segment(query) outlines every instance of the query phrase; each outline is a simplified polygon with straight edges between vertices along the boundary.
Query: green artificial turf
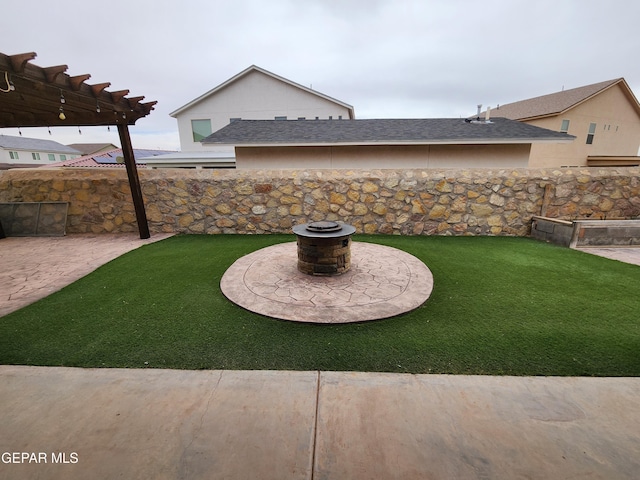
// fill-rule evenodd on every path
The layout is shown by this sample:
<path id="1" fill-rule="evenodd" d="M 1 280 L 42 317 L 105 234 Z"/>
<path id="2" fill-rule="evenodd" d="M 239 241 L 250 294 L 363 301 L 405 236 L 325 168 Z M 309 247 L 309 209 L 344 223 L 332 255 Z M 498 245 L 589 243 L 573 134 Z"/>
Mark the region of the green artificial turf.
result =
<path id="1" fill-rule="evenodd" d="M 504 237 L 453 237 L 355 236 L 353 240 L 384 244 L 409 252 L 426 263 L 434 275 L 434 289 L 428 301 L 418 309 L 395 318 L 356 324 L 332 325 L 301 324 L 272 319 L 248 312 L 225 299 L 218 286 L 223 273 L 238 258 L 257 249 L 296 238 L 290 235 L 231 235 L 203 236 L 177 236 L 132 251 L 51 296 L 0 319 L 0 364 L 12 364 L 152 368 L 336 370 L 466 374 L 638 376 L 640 367 L 640 268 L 528 239 Z"/>

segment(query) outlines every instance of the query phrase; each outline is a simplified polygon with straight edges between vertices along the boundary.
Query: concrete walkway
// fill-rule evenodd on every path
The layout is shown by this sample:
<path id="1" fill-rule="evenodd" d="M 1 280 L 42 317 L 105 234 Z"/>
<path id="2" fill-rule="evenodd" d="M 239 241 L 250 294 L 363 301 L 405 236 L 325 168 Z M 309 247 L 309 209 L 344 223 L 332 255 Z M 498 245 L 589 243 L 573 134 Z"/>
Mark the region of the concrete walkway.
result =
<path id="1" fill-rule="evenodd" d="M 459 376 L 334 372 L 129 370 L 14 366 L 0 366 L 0 479 L 281 479 L 554 479 L 559 478 L 634 479 L 640 471 L 640 378 L 578 378 Z M 17 278 L 36 287 L 25 303 L 58 289 L 119 254 L 110 250 L 117 241 L 113 236 L 69 237 L 58 239 L 0 239 L 0 293 Z M 122 253 L 145 243 L 129 236 Z M 13 299 L 0 299 L 2 309 Z"/>
<path id="2" fill-rule="evenodd" d="M 576 250 L 595 255 L 615 260 L 640 266 L 640 247 L 630 247 L 612 248 L 584 247 L 582 248 L 576 248 Z"/>
<path id="3" fill-rule="evenodd" d="M 275 479 L 557 479 L 561 478 L 636 479 L 640 470 L 640 379 L 452 376 L 326 372 L 119 370 L 4 366 L 0 368 L 0 452 L 18 452 L 18 457 L 3 454 L 0 479 Z M 27 463 L 5 463 L 8 459 Z"/>

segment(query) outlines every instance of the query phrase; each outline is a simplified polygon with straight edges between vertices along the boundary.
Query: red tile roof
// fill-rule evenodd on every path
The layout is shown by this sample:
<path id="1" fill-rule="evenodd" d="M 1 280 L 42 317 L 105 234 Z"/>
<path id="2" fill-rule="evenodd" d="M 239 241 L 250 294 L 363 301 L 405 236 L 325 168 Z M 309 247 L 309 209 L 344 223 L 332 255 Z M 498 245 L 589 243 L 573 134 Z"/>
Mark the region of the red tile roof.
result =
<path id="1" fill-rule="evenodd" d="M 82 168 L 125 168 L 125 164 L 118 161 L 118 157 L 122 157 L 122 149 L 118 148 L 107 152 L 103 152 L 98 154 L 88 155 L 60 162 L 45 165 L 41 168 L 61 167 Z M 145 159 L 151 157 L 175 152 L 171 151 L 161 150 L 134 149 L 134 156 L 136 160 L 136 164 L 138 168 L 146 168 L 146 164 Z"/>

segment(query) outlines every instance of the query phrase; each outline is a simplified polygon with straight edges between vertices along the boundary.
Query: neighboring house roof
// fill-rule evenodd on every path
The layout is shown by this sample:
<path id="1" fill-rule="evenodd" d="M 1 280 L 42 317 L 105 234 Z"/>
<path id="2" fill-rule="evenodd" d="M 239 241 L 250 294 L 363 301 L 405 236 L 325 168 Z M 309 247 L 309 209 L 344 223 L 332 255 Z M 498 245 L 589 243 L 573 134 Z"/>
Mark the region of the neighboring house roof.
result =
<path id="1" fill-rule="evenodd" d="M 445 144 L 528 143 L 548 141 L 561 142 L 572 141 L 575 137 L 566 134 L 503 118 L 493 118 L 490 123 L 480 122 L 469 122 L 462 119 L 452 119 L 373 119 L 351 120 L 242 120 L 234 122 L 208 136 L 202 143 L 242 146 L 281 145 L 312 146 L 317 145 L 360 145 Z"/>
<path id="2" fill-rule="evenodd" d="M 22 150 L 36 152 L 46 152 L 68 154 L 81 154 L 81 152 L 75 149 L 51 140 L 46 140 L 23 137 L 8 136 L 0 134 L 0 148 L 7 150 Z"/>
<path id="3" fill-rule="evenodd" d="M 348 109 L 350 118 L 355 118 L 354 107 L 348 104 L 324 94 L 299 84 L 254 65 L 253 65 L 209 91 L 174 111 L 169 114 L 174 117 L 210 96 L 220 91 L 232 83 L 237 81 L 242 78 L 255 71 L 260 72 L 282 82 L 337 104 Z"/>
<path id="4" fill-rule="evenodd" d="M 125 164 L 121 159 L 123 156 L 122 149 L 118 148 L 110 151 L 94 155 L 88 155 L 65 161 L 44 165 L 40 168 L 62 167 L 103 168 L 124 168 Z M 145 159 L 156 156 L 171 153 L 173 151 L 161 150 L 133 149 L 135 161 L 138 167 L 145 168 Z"/>
<path id="5" fill-rule="evenodd" d="M 68 145 L 68 146 L 77 150 L 83 155 L 89 155 L 112 150 L 118 148 L 117 145 L 110 143 L 76 143 Z"/>
<path id="6" fill-rule="evenodd" d="M 503 105 L 491 110 L 491 115 L 508 118 L 515 120 L 528 120 L 545 117 L 558 115 L 571 109 L 610 88 L 616 85 L 620 85 L 624 92 L 630 100 L 637 112 L 640 114 L 640 105 L 623 77 L 618 79 L 610 80 L 554 93 Z"/>

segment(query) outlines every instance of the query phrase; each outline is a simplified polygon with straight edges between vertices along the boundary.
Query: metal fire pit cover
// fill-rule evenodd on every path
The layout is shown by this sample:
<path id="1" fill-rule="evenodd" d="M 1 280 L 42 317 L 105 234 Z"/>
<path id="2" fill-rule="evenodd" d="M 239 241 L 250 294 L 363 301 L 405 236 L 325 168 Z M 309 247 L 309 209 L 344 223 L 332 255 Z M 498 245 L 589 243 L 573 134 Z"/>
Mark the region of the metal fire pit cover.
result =
<path id="1" fill-rule="evenodd" d="M 340 231 L 342 228 L 342 226 L 336 222 L 330 221 L 320 221 L 316 222 L 309 223 L 306 227 L 306 229 L 313 232 L 331 232 Z"/>
<path id="2" fill-rule="evenodd" d="M 292 230 L 298 236 L 312 238 L 336 238 L 347 237 L 355 233 L 356 228 L 351 225 L 330 221 L 319 221 L 306 224 L 299 224 L 294 226 Z"/>

